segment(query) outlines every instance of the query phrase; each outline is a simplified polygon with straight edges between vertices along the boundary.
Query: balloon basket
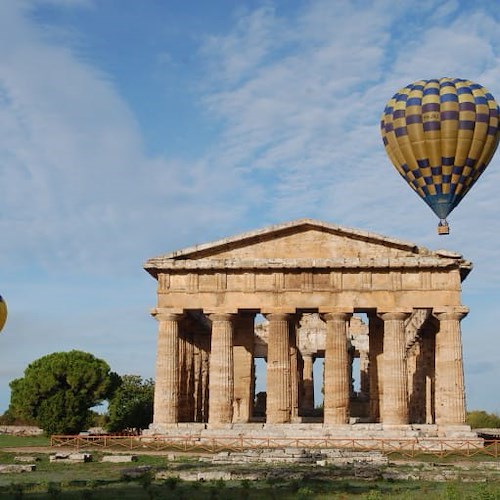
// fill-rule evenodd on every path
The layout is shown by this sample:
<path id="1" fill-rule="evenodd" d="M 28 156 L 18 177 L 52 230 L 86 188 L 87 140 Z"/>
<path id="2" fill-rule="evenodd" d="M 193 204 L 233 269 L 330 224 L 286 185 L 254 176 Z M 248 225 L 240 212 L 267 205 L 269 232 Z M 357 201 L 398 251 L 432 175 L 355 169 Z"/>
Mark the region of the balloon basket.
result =
<path id="1" fill-rule="evenodd" d="M 450 231 L 449 230 L 449 226 L 447 222 L 448 221 L 441 221 L 437 227 L 437 231 L 439 235 L 448 235 Z"/>

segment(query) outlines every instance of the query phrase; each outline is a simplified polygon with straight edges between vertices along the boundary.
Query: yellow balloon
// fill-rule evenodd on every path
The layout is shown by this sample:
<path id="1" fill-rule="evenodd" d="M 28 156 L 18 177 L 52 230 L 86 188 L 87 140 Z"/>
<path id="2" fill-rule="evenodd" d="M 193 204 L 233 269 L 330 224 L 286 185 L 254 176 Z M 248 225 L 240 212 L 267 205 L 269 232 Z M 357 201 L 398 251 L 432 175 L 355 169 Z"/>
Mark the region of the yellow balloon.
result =
<path id="1" fill-rule="evenodd" d="M 415 82 L 397 92 L 387 104 L 381 120 L 381 132 L 386 151 L 392 163 L 411 188 L 423 199 L 441 220 L 438 230 L 441 234 L 447 234 L 448 228 L 445 218 L 461 201 L 487 167 L 500 141 L 500 109 L 493 96 L 482 86 L 469 80 L 454 78 L 442 78 Z"/>
<path id="2" fill-rule="evenodd" d="M 7 315 L 7 308 L 6 303 L 0 294 L 0 331 L 1 331 L 6 321 Z"/>

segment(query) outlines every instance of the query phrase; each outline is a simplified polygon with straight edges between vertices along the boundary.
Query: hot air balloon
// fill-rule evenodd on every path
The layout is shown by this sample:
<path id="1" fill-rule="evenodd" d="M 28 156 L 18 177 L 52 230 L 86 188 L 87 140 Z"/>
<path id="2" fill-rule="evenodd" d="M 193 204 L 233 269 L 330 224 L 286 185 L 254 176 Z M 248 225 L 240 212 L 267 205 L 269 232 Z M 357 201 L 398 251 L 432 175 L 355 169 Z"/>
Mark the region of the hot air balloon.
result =
<path id="1" fill-rule="evenodd" d="M 468 192 L 486 168 L 493 156 L 500 140 L 499 107 L 494 98 L 484 87 L 471 81 L 457 78 L 442 78 L 417 81 L 400 90 L 387 103 L 381 122 L 381 132 L 386 151 L 392 163 L 410 186 L 429 206 L 439 218 L 438 234 L 449 234 L 449 229 L 446 218 Z"/>
<path id="2" fill-rule="evenodd" d="M 5 323 L 7 316 L 7 308 L 6 304 L 1 295 L 0 296 L 0 333 Z"/>

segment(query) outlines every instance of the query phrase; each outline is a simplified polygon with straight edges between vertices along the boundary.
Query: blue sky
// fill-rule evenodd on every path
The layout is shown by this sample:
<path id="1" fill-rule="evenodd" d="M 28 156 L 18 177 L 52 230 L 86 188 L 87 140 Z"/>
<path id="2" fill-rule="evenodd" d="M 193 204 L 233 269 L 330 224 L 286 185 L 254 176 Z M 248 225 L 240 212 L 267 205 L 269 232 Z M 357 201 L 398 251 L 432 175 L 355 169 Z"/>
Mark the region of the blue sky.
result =
<path id="1" fill-rule="evenodd" d="M 500 1 L 361 1 L 319 0 L 271 1 L 187 0 L 2 0 L 0 10 L 0 292 L 9 304 L 9 319 L 0 337 L 0 412 L 9 406 L 9 381 L 21 375 L 28 363 L 49 352 L 81 348 L 106 360 L 116 372 L 154 376 L 156 325 L 148 310 L 155 305 L 155 282 L 141 267 L 149 257 L 272 224 L 307 217 L 396 237 L 433 249 L 444 248 L 460 252 L 476 266 L 464 283 L 463 301 L 472 311 L 462 323 L 468 407 L 500 412 L 497 382 L 500 378 L 500 298 L 499 219 L 500 153 L 450 218 L 451 236 L 437 237 L 435 216 L 399 177 L 384 153 L 378 123 L 386 102 L 400 88 L 416 80 L 446 76 L 468 78 L 484 85 L 500 100 Z"/>

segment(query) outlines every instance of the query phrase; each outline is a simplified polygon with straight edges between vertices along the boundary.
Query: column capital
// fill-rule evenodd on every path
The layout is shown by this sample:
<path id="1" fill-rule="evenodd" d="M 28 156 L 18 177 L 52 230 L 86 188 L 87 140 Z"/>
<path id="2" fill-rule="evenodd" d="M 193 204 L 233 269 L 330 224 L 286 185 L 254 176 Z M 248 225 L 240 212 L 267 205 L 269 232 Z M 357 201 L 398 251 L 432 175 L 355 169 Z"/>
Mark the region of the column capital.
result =
<path id="1" fill-rule="evenodd" d="M 281 321 L 288 320 L 294 317 L 295 313 L 281 312 L 269 312 L 271 313 L 267 313 L 263 314 L 265 318 L 269 321 L 273 320 L 276 321 Z"/>
<path id="2" fill-rule="evenodd" d="M 217 321 L 232 321 L 238 316 L 234 313 L 226 313 L 219 312 L 215 313 L 212 313 L 208 315 L 208 317 L 212 322 Z"/>
<path id="3" fill-rule="evenodd" d="M 435 310 L 433 310 L 433 316 L 437 318 L 439 321 L 446 320 L 455 320 L 459 321 L 464 318 L 468 314 L 469 310 L 466 306 L 460 306 L 458 307 L 454 307 L 446 308 Z"/>
<path id="4" fill-rule="evenodd" d="M 177 309 L 159 308 L 155 308 L 151 310 L 151 315 L 158 321 L 180 321 L 184 316 L 183 310 Z"/>
<path id="5" fill-rule="evenodd" d="M 394 320 L 399 321 L 403 321 L 410 317 L 411 313 L 407 311 L 389 311 L 385 312 L 377 313 L 377 316 L 384 321 L 389 321 Z"/>
<path id="6" fill-rule="evenodd" d="M 342 321 L 348 321 L 353 316 L 353 312 L 339 311 L 334 311 L 330 312 L 324 312 L 320 314 L 321 319 L 325 321 L 333 321 L 337 320 Z"/>

